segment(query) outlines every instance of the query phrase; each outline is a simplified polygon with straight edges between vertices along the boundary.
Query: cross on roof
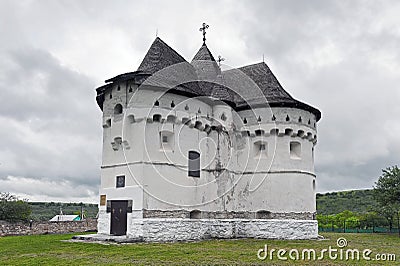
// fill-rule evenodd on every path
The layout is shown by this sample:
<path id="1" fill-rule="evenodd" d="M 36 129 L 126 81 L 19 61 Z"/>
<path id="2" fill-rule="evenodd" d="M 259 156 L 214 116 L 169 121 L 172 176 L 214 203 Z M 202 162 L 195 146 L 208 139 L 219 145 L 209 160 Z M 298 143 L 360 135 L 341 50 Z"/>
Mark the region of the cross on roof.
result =
<path id="1" fill-rule="evenodd" d="M 206 36 L 206 29 L 210 28 L 208 27 L 210 26 L 205 23 L 203 23 L 201 29 L 200 27 L 199 31 L 202 31 L 203 37 L 203 44 L 205 44 L 206 39 L 205 34 Z"/>
<path id="2" fill-rule="evenodd" d="M 219 55 L 217 61 L 219 66 L 221 66 L 221 62 L 225 60 L 225 58 L 221 58 L 223 57 Z"/>

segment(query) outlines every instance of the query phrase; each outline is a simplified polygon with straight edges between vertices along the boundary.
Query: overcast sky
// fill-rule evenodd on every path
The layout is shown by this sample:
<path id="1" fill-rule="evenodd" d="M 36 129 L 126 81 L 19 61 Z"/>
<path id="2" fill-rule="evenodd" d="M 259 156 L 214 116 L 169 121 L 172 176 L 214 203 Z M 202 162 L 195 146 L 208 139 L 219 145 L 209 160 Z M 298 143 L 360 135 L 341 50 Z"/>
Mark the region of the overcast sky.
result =
<path id="1" fill-rule="evenodd" d="M 158 31 L 157 35 L 189 61 L 203 43 L 199 29 L 203 21 L 208 23 L 207 43 L 214 56 L 221 55 L 226 59 L 224 63 L 234 68 L 262 61 L 262 55 L 283 86 L 293 97 L 317 107 L 323 114 L 318 126 L 318 141 L 315 157 L 318 192 L 366 188 L 371 188 L 384 167 L 400 163 L 400 1 L 298 1 L 119 1 L 45 1 L 1 0 L 0 7 L 0 191 L 7 191 L 35 201 L 74 201 L 97 202 L 100 179 L 101 149 L 102 143 L 101 112 L 95 101 L 95 88 L 103 84 L 104 80 L 119 74 L 136 70 Z"/>

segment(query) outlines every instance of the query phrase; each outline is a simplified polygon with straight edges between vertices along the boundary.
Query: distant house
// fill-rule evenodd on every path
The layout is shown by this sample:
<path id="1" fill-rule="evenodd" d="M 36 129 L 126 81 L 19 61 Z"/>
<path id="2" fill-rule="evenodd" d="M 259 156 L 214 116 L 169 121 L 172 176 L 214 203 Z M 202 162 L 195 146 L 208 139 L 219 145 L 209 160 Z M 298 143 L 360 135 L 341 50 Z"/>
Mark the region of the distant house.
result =
<path id="1" fill-rule="evenodd" d="M 63 221 L 61 222 L 68 221 L 80 221 L 81 219 L 82 218 L 78 215 L 57 215 L 55 216 L 51 219 L 48 221 L 53 222 L 58 222 Z"/>

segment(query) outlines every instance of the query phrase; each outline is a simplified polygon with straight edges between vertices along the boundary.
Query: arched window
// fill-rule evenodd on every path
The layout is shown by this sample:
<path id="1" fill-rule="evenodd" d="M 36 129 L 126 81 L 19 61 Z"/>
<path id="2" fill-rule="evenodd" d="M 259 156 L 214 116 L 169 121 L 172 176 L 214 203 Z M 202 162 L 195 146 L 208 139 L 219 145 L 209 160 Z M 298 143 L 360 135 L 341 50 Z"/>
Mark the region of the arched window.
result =
<path id="1" fill-rule="evenodd" d="M 116 106 L 115 104 L 114 110 L 114 114 L 122 114 L 123 110 L 123 108 L 121 104 L 117 104 Z"/>
<path id="2" fill-rule="evenodd" d="M 199 153 L 196 151 L 189 151 L 189 155 L 188 170 L 188 176 L 196 177 L 200 177 L 200 153 Z"/>

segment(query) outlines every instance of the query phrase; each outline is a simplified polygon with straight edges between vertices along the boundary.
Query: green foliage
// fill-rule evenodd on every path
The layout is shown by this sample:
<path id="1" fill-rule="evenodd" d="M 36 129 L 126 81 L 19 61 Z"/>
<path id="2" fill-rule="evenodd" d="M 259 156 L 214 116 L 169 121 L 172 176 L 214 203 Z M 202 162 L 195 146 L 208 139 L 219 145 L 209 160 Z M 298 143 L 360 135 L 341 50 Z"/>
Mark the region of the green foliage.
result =
<path id="1" fill-rule="evenodd" d="M 360 216 L 357 214 L 347 210 L 344 211 L 335 215 L 322 215 L 320 214 L 316 217 L 320 228 L 342 228 L 346 225 L 346 228 L 358 228 L 360 225 Z"/>
<path id="2" fill-rule="evenodd" d="M 396 206 L 400 205 L 400 170 L 397 166 L 393 166 L 381 171 L 383 171 L 383 173 L 375 184 L 374 191 L 374 198 L 378 201 L 381 206 Z"/>
<path id="3" fill-rule="evenodd" d="M 390 228 L 392 228 L 393 222 L 396 218 L 397 222 L 397 227 L 400 228 L 400 170 L 397 166 L 393 166 L 382 170 L 383 173 L 375 184 L 374 191 L 374 197 L 380 206 L 380 212 L 387 220 L 389 224 Z M 399 237 L 400 235 L 400 229 L 399 231 Z"/>
<path id="4" fill-rule="evenodd" d="M 346 210 L 356 213 L 368 213 L 366 212 L 377 210 L 379 206 L 377 202 L 374 198 L 374 194 L 373 190 L 355 190 L 349 191 L 334 192 L 322 194 L 318 193 L 316 197 L 317 207 L 317 213 L 325 215 L 333 214 L 337 214 L 342 212 Z"/>
<path id="5" fill-rule="evenodd" d="M 20 200 L 15 196 L 10 194 L 11 193 L 0 193 L 0 220 L 6 220 L 4 221 L 14 222 L 28 220 L 29 217 L 31 213 L 31 209 L 29 205 L 26 201 Z"/>

